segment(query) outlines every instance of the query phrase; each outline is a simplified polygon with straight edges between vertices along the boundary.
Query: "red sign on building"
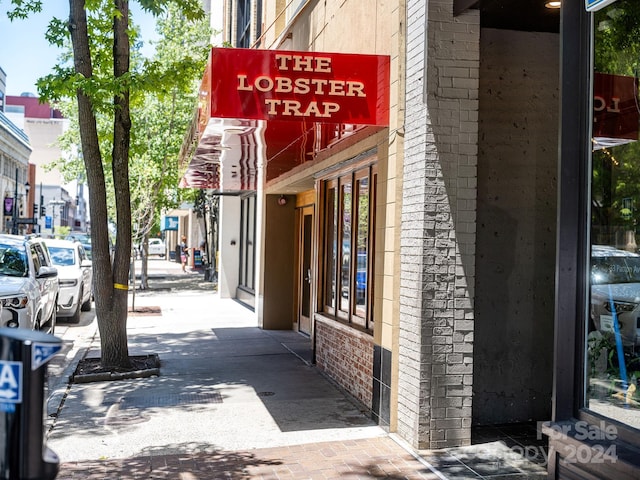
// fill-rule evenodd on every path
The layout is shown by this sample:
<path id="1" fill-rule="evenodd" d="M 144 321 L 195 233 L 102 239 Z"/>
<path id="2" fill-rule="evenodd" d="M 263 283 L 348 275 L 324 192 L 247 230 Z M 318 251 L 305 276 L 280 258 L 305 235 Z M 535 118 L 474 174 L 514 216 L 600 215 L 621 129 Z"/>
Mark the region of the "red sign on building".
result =
<path id="1" fill-rule="evenodd" d="M 268 182 L 308 161 L 313 161 L 317 152 L 351 132 L 388 127 L 389 121 L 390 56 L 297 51 L 220 48 L 213 48 L 200 86 L 198 110 L 184 151 L 189 161 L 180 184 L 184 187 L 217 189 L 221 191 L 256 190 L 259 167 L 264 171 L 263 180 Z"/>
<path id="2" fill-rule="evenodd" d="M 633 77 L 600 73 L 596 72 L 594 76 L 593 123 L 593 136 L 596 143 L 596 148 L 608 147 L 627 143 L 638 140 L 640 114 L 639 116 L 638 90 L 637 79 Z"/>
<path id="3" fill-rule="evenodd" d="M 214 48 L 211 53 L 208 79 L 201 85 L 210 100 L 208 116 L 215 118 L 241 118 L 245 119 L 332 123 L 388 126 L 389 94 L 389 56 L 304 52 L 273 50 Z"/>

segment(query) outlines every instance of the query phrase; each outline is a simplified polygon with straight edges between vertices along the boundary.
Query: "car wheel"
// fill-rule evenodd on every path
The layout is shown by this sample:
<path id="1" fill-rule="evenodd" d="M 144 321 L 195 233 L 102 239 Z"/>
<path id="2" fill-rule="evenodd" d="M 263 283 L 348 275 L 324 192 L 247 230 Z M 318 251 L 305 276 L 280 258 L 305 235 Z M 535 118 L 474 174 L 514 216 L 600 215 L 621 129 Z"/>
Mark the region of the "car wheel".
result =
<path id="1" fill-rule="evenodd" d="M 81 307 L 81 311 L 86 312 L 92 311 L 91 310 L 92 306 L 91 305 L 92 299 L 92 295 L 90 294 L 86 301 L 82 303 Z"/>
<path id="2" fill-rule="evenodd" d="M 81 306 L 80 301 L 79 301 L 73 314 L 70 318 L 69 316 L 69 322 L 75 324 L 79 323 L 80 319 Z"/>
<path id="3" fill-rule="evenodd" d="M 56 304 L 53 309 L 52 313 L 49 320 L 49 328 L 48 332 L 52 335 L 54 335 L 56 325 L 57 321 L 57 301 Z"/>
<path id="4" fill-rule="evenodd" d="M 39 321 L 38 328 L 40 330 L 53 335 L 54 334 L 57 318 L 57 300 L 53 308 L 52 312 L 49 318 L 45 322 Z"/>

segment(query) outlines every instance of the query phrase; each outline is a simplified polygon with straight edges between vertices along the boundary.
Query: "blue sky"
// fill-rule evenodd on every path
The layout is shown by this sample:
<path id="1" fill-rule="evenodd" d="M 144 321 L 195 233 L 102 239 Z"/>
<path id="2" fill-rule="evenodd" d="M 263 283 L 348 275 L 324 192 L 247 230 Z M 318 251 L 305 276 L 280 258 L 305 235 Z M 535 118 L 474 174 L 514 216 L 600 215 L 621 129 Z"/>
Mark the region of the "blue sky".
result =
<path id="1" fill-rule="evenodd" d="M 0 1 L 0 66 L 6 75 L 6 95 L 19 95 L 24 92 L 38 93 L 35 84 L 37 79 L 46 75 L 51 72 L 52 68 L 57 62 L 59 51 L 48 44 L 44 37 L 49 20 L 54 16 L 64 19 L 68 17 L 69 2 L 65 0 L 49 0 L 43 1 L 43 11 L 25 20 L 16 20 L 11 22 L 5 14 L 10 1 Z M 151 48 L 148 39 L 155 38 L 154 19 L 151 15 L 143 14 L 135 1 L 131 1 L 130 6 L 135 23 L 141 26 L 143 38 L 147 46 Z M 152 49 L 142 51 L 149 55 Z"/>

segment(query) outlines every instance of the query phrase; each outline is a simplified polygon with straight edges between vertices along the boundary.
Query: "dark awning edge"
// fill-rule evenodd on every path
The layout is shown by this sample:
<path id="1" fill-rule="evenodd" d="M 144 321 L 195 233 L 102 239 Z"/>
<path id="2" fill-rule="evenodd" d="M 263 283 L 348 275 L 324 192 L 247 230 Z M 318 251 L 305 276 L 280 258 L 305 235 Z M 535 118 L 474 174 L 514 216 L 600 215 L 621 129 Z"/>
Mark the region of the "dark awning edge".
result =
<path id="1" fill-rule="evenodd" d="M 479 0 L 454 0 L 454 4 L 453 9 L 454 16 L 457 16 L 463 13 L 467 10 L 473 7 L 479 7 Z"/>

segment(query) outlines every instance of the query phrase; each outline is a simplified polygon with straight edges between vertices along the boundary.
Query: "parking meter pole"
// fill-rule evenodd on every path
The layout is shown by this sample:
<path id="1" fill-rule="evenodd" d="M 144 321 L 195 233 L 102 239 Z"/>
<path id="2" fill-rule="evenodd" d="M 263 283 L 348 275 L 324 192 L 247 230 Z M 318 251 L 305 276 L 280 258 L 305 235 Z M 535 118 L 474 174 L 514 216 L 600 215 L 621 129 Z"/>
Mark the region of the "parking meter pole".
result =
<path id="1" fill-rule="evenodd" d="M 61 348 L 62 341 L 56 337 L 42 332 L 12 328 L 0 328 L 0 426 L 2 433 L 0 437 L 0 480 L 50 480 L 56 478 L 59 468 L 59 460 L 56 454 L 46 447 L 44 440 L 44 407 L 45 399 L 44 386 L 47 363 Z"/>

